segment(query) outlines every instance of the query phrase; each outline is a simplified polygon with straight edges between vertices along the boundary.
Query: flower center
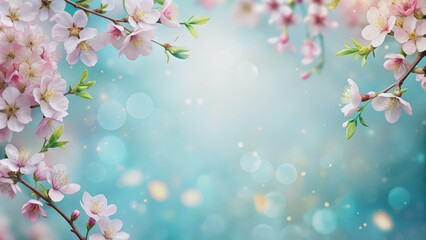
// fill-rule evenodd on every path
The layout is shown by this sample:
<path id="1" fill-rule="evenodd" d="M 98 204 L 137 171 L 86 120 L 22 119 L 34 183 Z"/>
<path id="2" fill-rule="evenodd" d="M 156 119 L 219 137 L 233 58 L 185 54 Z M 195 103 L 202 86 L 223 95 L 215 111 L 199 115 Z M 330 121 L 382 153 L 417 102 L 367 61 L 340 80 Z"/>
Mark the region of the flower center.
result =
<path id="1" fill-rule="evenodd" d="M 42 95 L 41 100 L 42 100 L 46 102 L 49 102 L 55 95 L 56 97 L 56 93 L 47 91 Z"/>
<path id="2" fill-rule="evenodd" d="M 10 18 L 12 22 L 15 21 L 19 20 L 19 15 L 17 9 L 10 9 L 9 11 L 9 15 L 6 15 Z"/>
<path id="3" fill-rule="evenodd" d="M 50 9 L 50 6 L 52 1 L 50 0 L 43 0 L 41 1 L 42 3 L 42 7 L 44 7 L 48 9 Z"/>
<path id="4" fill-rule="evenodd" d="M 142 10 L 137 10 L 134 15 L 133 18 L 134 18 L 136 22 L 138 22 L 142 21 L 143 16 L 144 18 L 145 12 Z"/>
<path id="5" fill-rule="evenodd" d="M 253 8 L 252 4 L 248 3 L 243 3 L 241 7 L 242 11 L 245 13 L 251 13 L 253 9 Z"/>
<path id="6" fill-rule="evenodd" d="M 134 37 L 131 42 L 133 46 L 133 47 L 138 48 L 139 48 L 144 41 L 143 39 L 138 37 Z"/>
<path id="7" fill-rule="evenodd" d="M 351 101 L 352 90 L 351 89 L 349 86 L 346 86 L 343 92 L 341 99 L 342 103 L 347 104 L 349 104 Z"/>
<path id="8" fill-rule="evenodd" d="M 70 176 L 65 171 L 61 170 L 55 170 L 57 171 L 53 171 L 52 175 L 53 183 L 55 189 L 58 189 L 65 186 L 68 186 L 70 182 Z"/>
<path id="9" fill-rule="evenodd" d="M 90 49 L 90 45 L 86 42 L 88 41 L 82 41 L 79 45 L 82 51 L 86 52 Z"/>
<path id="10" fill-rule="evenodd" d="M 24 148 L 20 148 L 19 151 L 18 165 L 21 167 L 25 166 L 26 162 L 29 160 L 30 156 L 30 152 L 28 151 Z"/>
<path id="11" fill-rule="evenodd" d="M 413 40 L 417 38 L 417 34 L 414 32 L 412 32 L 408 34 L 410 40 Z"/>
<path id="12" fill-rule="evenodd" d="M 20 109 L 13 105 L 8 105 L 8 107 L 4 110 L 7 115 L 9 118 L 15 115 L 16 111 Z"/>
<path id="13" fill-rule="evenodd" d="M 67 30 L 69 30 L 69 36 L 79 37 L 79 34 L 80 32 L 83 28 L 76 27 L 73 23 L 73 26 Z"/>

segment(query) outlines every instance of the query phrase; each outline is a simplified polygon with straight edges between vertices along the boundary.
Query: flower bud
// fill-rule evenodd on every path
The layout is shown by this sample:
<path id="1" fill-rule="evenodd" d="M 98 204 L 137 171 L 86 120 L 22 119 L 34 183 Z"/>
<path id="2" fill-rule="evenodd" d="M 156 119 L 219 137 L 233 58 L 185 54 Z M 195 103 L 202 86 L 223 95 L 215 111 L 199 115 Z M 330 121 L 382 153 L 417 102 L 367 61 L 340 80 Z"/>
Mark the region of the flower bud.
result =
<path id="1" fill-rule="evenodd" d="M 306 80 L 310 77 L 311 73 L 309 72 L 304 72 L 300 74 L 300 79 L 302 80 Z"/>
<path id="2" fill-rule="evenodd" d="M 348 127 L 349 121 L 345 121 L 342 125 L 342 127 L 346 129 Z"/>
<path id="3" fill-rule="evenodd" d="M 88 222 L 88 226 L 91 228 L 96 224 L 96 220 L 94 218 L 90 218 Z"/>
<path id="4" fill-rule="evenodd" d="M 360 54 L 358 55 L 364 56 L 362 55 L 366 55 L 373 51 L 375 48 L 373 46 L 369 45 L 370 46 L 365 46 L 360 49 L 358 53 Z"/>
<path id="5" fill-rule="evenodd" d="M 71 215 L 71 221 L 75 221 L 79 218 L 80 214 L 80 211 L 76 210 L 74 210 Z"/>
<path id="6" fill-rule="evenodd" d="M 421 9 L 416 9 L 414 13 L 415 18 L 419 19 L 423 19 L 424 15 Z"/>

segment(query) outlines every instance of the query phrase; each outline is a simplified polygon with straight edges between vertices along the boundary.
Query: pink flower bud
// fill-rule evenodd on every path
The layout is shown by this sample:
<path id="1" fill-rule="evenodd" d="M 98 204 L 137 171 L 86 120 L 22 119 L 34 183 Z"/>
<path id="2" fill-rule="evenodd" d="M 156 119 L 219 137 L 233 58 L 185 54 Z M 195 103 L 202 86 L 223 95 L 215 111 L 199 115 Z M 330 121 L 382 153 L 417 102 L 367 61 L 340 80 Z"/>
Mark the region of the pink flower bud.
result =
<path id="1" fill-rule="evenodd" d="M 76 221 L 79 217 L 80 215 L 80 211 L 76 210 L 74 210 L 71 215 L 71 219 L 72 221 Z"/>
<path id="2" fill-rule="evenodd" d="M 89 228 L 91 228 L 96 224 L 96 220 L 94 218 L 90 218 L 87 224 Z"/>
<path id="3" fill-rule="evenodd" d="M 303 80 L 307 80 L 310 76 L 311 75 L 310 72 L 303 72 L 302 74 L 301 72 L 300 79 Z"/>

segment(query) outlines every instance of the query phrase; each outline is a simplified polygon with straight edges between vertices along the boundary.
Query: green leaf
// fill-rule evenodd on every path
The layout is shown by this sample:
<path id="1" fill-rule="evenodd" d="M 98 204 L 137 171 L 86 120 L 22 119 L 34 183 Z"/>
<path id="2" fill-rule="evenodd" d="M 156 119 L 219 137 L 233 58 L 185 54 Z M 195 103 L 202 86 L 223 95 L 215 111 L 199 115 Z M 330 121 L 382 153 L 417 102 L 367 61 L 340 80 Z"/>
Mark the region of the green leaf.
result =
<path id="1" fill-rule="evenodd" d="M 362 45 L 356 41 L 356 40 L 352 38 L 351 40 L 353 44 L 354 44 L 357 49 L 361 49 L 362 47 Z"/>
<path id="2" fill-rule="evenodd" d="M 193 26 L 189 25 L 190 24 L 185 24 L 186 27 L 191 34 L 195 39 L 198 39 L 198 34 Z"/>
<path id="3" fill-rule="evenodd" d="M 358 50 L 354 48 L 349 48 L 351 49 L 345 49 L 341 50 L 336 53 L 336 56 L 342 56 L 351 54 L 359 52 L 358 51 Z"/>
<path id="4" fill-rule="evenodd" d="M 356 121 L 352 121 L 351 123 L 350 121 L 346 129 L 346 137 L 348 140 L 353 137 L 353 136 L 355 133 L 357 125 L 356 127 Z"/>
<path id="5" fill-rule="evenodd" d="M 90 99 L 90 100 L 94 98 L 87 92 L 78 92 L 77 91 L 76 96 L 78 96 L 85 99 Z"/>
<path id="6" fill-rule="evenodd" d="M 333 0 L 330 4 L 330 8 L 333 9 L 335 9 L 339 3 L 341 1 L 339 0 Z"/>
<path id="7" fill-rule="evenodd" d="M 54 143 L 55 141 L 56 143 L 58 139 L 62 136 L 64 128 L 64 125 L 63 124 L 59 126 L 50 137 L 48 143 L 48 145 Z"/>
<path id="8" fill-rule="evenodd" d="M 187 22 L 187 24 L 200 25 L 202 25 L 208 22 L 209 20 L 209 18 L 207 17 L 201 17 L 199 18 L 191 19 L 191 20 Z"/>
<path id="9" fill-rule="evenodd" d="M 369 127 L 365 122 L 364 118 L 360 115 L 359 118 L 361 124 L 366 127 Z"/>
<path id="10" fill-rule="evenodd" d="M 170 56 L 167 50 L 165 48 L 164 52 L 167 58 L 167 62 L 168 64 L 170 60 Z"/>
<path id="11" fill-rule="evenodd" d="M 84 84 L 86 85 L 83 86 L 86 86 L 88 90 L 88 88 L 90 88 L 96 84 L 96 81 L 90 81 Z"/>
<path id="12" fill-rule="evenodd" d="M 376 56 L 375 51 L 372 51 L 373 56 L 375 59 Z"/>
<path id="13" fill-rule="evenodd" d="M 364 67 L 367 61 L 367 56 L 369 55 L 364 55 L 363 60 L 362 58 L 361 66 L 363 66 Z"/>
<path id="14" fill-rule="evenodd" d="M 404 88 L 400 90 L 401 94 L 403 94 L 408 91 L 408 88 Z"/>
<path id="15" fill-rule="evenodd" d="M 88 76 L 88 71 L 86 70 L 85 69 L 82 73 L 82 75 L 79 82 L 80 84 L 86 81 L 86 80 Z"/>
<path id="16" fill-rule="evenodd" d="M 51 144 L 48 145 L 49 148 L 59 148 L 57 147 L 61 148 L 65 148 L 65 146 L 68 142 L 69 144 L 69 141 L 58 141 L 60 142 L 55 142 Z"/>

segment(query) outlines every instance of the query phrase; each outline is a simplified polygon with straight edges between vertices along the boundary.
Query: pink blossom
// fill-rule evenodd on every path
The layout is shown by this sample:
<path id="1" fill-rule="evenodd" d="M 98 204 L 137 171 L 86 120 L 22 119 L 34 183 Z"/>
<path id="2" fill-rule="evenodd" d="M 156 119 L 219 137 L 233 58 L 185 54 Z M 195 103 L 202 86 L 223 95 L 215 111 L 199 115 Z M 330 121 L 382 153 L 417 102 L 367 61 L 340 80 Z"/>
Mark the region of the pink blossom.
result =
<path id="1" fill-rule="evenodd" d="M 292 9 L 291 8 L 287 6 L 284 6 L 280 8 L 280 11 L 273 15 L 271 17 L 269 21 L 270 24 L 275 24 L 280 28 L 282 28 L 297 24 L 300 22 L 300 16 L 294 14 Z"/>
<path id="2" fill-rule="evenodd" d="M 309 6 L 308 15 L 305 17 L 304 22 L 309 25 L 310 34 L 313 36 L 317 35 L 320 33 L 326 33 L 326 32 L 328 28 L 336 28 L 338 25 L 338 23 L 334 21 L 329 20 L 327 16 L 327 9 L 325 6 L 317 4 L 312 4 Z"/>
<path id="3" fill-rule="evenodd" d="M 100 50 L 104 47 L 105 43 L 105 39 L 101 39 L 101 36 L 96 37 L 88 36 L 86 37 L 81 37 L 75 44 L 77 45 L 70 45 L 68 49 L 71 49 L 66 58 L 69 64 L 74 64 L 78 61 L 79 57 L 83 63 L 87 66 L 93 66 L 97 63 L 98 55 L 96 51 Z"/>
<path id="4" fill-rule="evenodd" d="M 47 218 L 47 215 L 43 208 L 42 209 L 43 204 L 39 201 L 32 199 L 23 205 L 22 210 L 22 215 L 26 218 L 30 220 L 31 222 L 35 222 L 40 219 L 40 215 L 44 217 L 45 218 Z"/>
<path id="5" fill-rule="evenodd" d="M 396 21 L 396 16 L 390 16 L 388 7 L 384 4 L 380 4 L 378 9 L 375 7 L 370 8 L 367 13 L 367 19 L 370 25 L 368 25 L 362 30 L 362 34 L 363 38 L 371 42 L 373 47 L 377 47 L 381 45 L 384 41 L 387 34 L 392 31 Z"/>
<path id="6" fill-rule="evenodd" d="M 76 210 L 74 210 L 71 215 L 71 219 L 72 221 L 76 221 L 79 217 L 80 215 L 80 211 Z"/>
<path id="7" fill-rule="evenodd" d="M 126 0 L 124 5 L 126 10 L 129 15 L 128 20 L 131 26 L 135 27 L 134 28 L 138 27 L 143 28 L 148 24 L 155 24 L 160 18 L 161 13 L 156 9 L 153 8 L 154 2 L 153 0 Z"/>
<path id="8" fill-rule="evenodd" d="M 310 39 L 308 39 L 304 41 L 301 47 L 301 52 L 303 57 L 302 62 L 302 64 L 306 65 L 312 63 L 315 59 L 315 58 L 321 54 L 321 48 Z"/>
<path id="9" fill-rule="evenodd" d="M 348 79 L 348 85 L 345 89 L 343 93 L 342 100 L 343 103 L 346 104 L 341 110 L 345 117 L 353 114 L 358 111 L 360 105 L 362 101 L 362 98 L 357 85 L 352 79 Z"/>
<path id="10" fill-rule="evenodd" d="M 124 29 L 123 26 L 111 24 L 108 24 L 107 29 L 108 27 L 108 32 L 104 33 L 100 36 L 106 39 L 106 41 L 112 44 L 114 48 L 118 49 L 118 50 L 122 48 L 122 46 L 123 42 L 126 37 L 126 34 Z"/>
<path id="11" fill-rule="evenodd" d="M 79 191 L 80 189 L 80 185 L 73 183 L 71 183 L 71 179 L 66 168 L 63 164 L 57 164 L 49 171 L 46 173 L 48 183 L 52 186 L 48 193 L 49 196 L 52 200 L 53 201 L 57 202 L 61 201 L 64 197 L 63 193 L 64 194 L 73 194 Z"/>
<path id="12" fill-rule="evenodd" d="M 52 36 L 53 40 L 58 41 L 64 41 L 64 46 L 68 54 L 75 49 L 83 37 L 85 40 L 96 37 L 97 30 L 93 28 L 84 28 L 88 22 L 88 18 L 85 12 L 81 10 L 77 10 L 72 17 L 69 13 L 65 12 L 56 15 L 55 18 L 56 23 L 52 29 Z"/>
<path id="13" fill-rule="evenodd" d="M 402 49 L 406 54 L 410 55 L 417 51 L 422 52 L 426 50 L 426 37 L 424 36 L 426 33 L 426 20 L 418 20 L 413 16 L 411 15 L 405 19 L 402 28 L 396 28 L 394 35 L 397 41 L 402 44 Z"/>
<path id="14" fill-rule="evenodd" d="M 408 115 L 412 115 L 412 109 L 410 104 L 401 98 L 396 96 L 391 93 L 382 93 L 373 99 L 371 103 L 374 110 L 379 111 L 385 111 L 385 116 L 386 120 L 390 123 L 394 123 L 398 121 L 400 117 L 401 113 L 401 109 L 403 109 Z"/>
<path id="15" fill-rule="evenodd" d="M 42 161 L 38 164 L 37 165 L 34 173 L 34 177 L 39 181 L 43 181 L 47 180 L 47 172 L 51 170 L 51 167 L 47 165 L 45 161 Z"/>
<path id="16" fill-rule="evenodd" d="M 0 141 L 3 141 L 10 142 L 12 138 L 12 131 L 11 131 L 7 128 L 2 128 L 4 129 L 0 129 Z"/>
<path id="17" fill-rule="evenodd" d="M 15 198 L 17 192 L 21 192 L 21 190 L 18 185 L 16 185 L 12 179 L 3 177 L 0 177 L 0 195 L 2 195 L 4 197 L 11 198 Z"/>
<path id="18" fill-rule="evenodd" d="M 410 63 L 406 60 L 404 56 L 400 54 L 395 54 L 392 53 L 385 55 L 385 58 L 389 59 L 384 63 L 384 68 L 390 71 L 394 72 L 394 77 L 395 79 L 399 79 L 406 71 L 406 70 L 410 65 Z"/>
<path id="19" fill-rule="evenodd" d="M 130 237 L 128 233 L 124 232 L 120 232 L 121 229 L 123 224 L 121 220 L 117 219 L 110 220 L 109 218 L 105 217 L 101 217 L 99 221 L 99 225 L 101 232 L 101 233 L 94 234 L 90 236 L 89 235 L 89 240 L 110 240 L 108 239 L 117 240 L 126 240 L 130 239 Z"/>
<path id="20" fill-rule="evenodd" d="M 416 80 L 421 83 L 422 88 L 426 91 L 426 75 L 424 74 L 417 74 L 416 76 Z"/>
<path id="21" fill-rule="evenodd" d="M 62 118 L 68 115 L 67 111 L 69 101 L 64 95 L 65 91 L 67 87 L 66 81 L 61 78 L 57 76 L 44 75 L 41 80 L 39 88 L 35 88 L 33 92 L 35 100 L 40 105 L 43 115 L 48 118 L 53 118 L 62 121 Z"/>
<path id="22" fill-rule="evenodd" d="M 264 11 L 266 11 L 268 13 L 272 13 L 273 15 L 277 13 L 281 10 L 282 7 L 288 7 L 284 5 L 284 0 L 263 0 L 263 5 Z"/>
<path id="23" fill-rule="evenodd" d="M 44 139 L 50 137 L 51 135 L 56 129 L 60 123 L 57 119 L 61 118 L 57 116 L 60 114 L 56 114 L 51 118 L 44 117 L 39 124 L 36 130 L 36 136 L 37 136 L 42 139 Z"/>
<path id="24" fill-rule="evenodd" d="M 36 165 L 40 163 L 44 158 L 44 153 L 37 153 L 31 156 L 29 151 L 24 148 L 20 148 L 19 151 L 16 147 L 11 144 L 5 146 L 5 151 L 8 158 L 2 160 L 1 162 L 9 167 L 10 170 L 14 172 L 20 172 L 25 175 L 26 174 L 33 174 L 36 169 Z"/>
<path id="25" fill-rule="evenodd" d="M 296 50 L 294 44 L 289 41 L 289 38 L 287 34 L 284 33 L 278 37 L 270 38 L 268 39 L 268 43 L 269 43 L 275 46 L 276 50 L 280 53 L 281 53 L 288 50 L 293 52 Z"/>
<path id="26" fill-rule="evenodd" d="M 180 26 L 179 21 L 178 23 L 179 14 L 179 10 L 177 5 L 171 0 L 165 0 L 163 6 L 163 8 L 161 12 L 161 16 L 160 19 L 161 23 L 167 27 L 172 28 L 179 28 Z"/>
<path id="27" fill-rule="evenodd" d="M 0 46 L 0 65 L 3 65 L 3 67 L 8 68 L 12 67 L 13 64 L 18 64 L 22 62 L 27 57 L 31 54 L 31 51 L 28 49 L 12 43 L 13 44 L 1 45 Z"/>
<path id="28" fill-rule="evenodd" d="M 107 201 L 106 197 L 102 194 L 97 195 L 93 197 L 88 193 L 86 192 L 85 191 L 82 198 L 82 202 L 80 202 L 81 206 L 88 216 L 98 221 L 100 216 L 101 217 L 108 217 L 114 214 L 117 210 L 117 209 L 116 205 L 112 204 L 111 205 L 107 205 Z"/>
<path id="29" fill-rule="evenodd" d="M 259 12 L 260 14 L 260 10 L 259 7 L 254 0 L 236 0 L 236 1 L 232 9 L 232 14 L 234 18 L 234 19 L 243 24 L 251 27 L 256 26 L 259 21 L 260 17 Z"/>
<path id="30" fill-rule="evenodd" d="M 35 18 L 36 13 L 33 9 L 32 5 L 29 1 L 17 0 L 9 0 L 0 4 L 0 10 L 1 22 L 7 26 L 14 27 L 19 30 L 23 30 L 26 25 Z"/>
<path id="31" fill-rule="evenodd" d="M 417 0 L 396 0 L 394 4 L 395 6 L 395 7 L 399 13 L 400 14 L 404 16 L 408 16 L 412 14 L 413 14 L 416 9 L 417 5 Z"/>
<path id="32" fill-rule="evenodd" d="M 23 130 L 25 124 L 29 123 L 32 119 L 31 114 L 31 110 L 29 102 L 27 97 L 19 92 L 19 90 L 9 85 L 2 93 L 2 98 L 0 98 L 0 110 L 2 110 L 0 113 L 0 129 L 7 127 L 10 131 L 19 132 Z"/>
<path id="33" fill-rule="evenodd" d="M 39 10 L 38 14 L 41 21 L 44 21 L 48 19 L 53 17 L 56 14 L 61 12 L 65 10 L 65 8 L 66 4 L 64 0 L 38 0 L 35 5 L 34 8 Z"/>
<path id="34" fill-rule="evenodd" d="M 141 55 L 146 56 L 151 54 L 152 50 L 152 45 L 151 41 L 155 34 L 155 30 L 152 28 L 150 29 L 140 29 L 133 32 L 126 37 L 123 42 L 123 45 L 119 52 L 120 57 L 123 53 L 130 60 L 134 60 Z"/>
<path id="35" fill-rule="evenodd" d="M 311 75 L 311 72 L 302 72 L 300 75 L 300 79 L 303 80 L 308 80 Z"/>

